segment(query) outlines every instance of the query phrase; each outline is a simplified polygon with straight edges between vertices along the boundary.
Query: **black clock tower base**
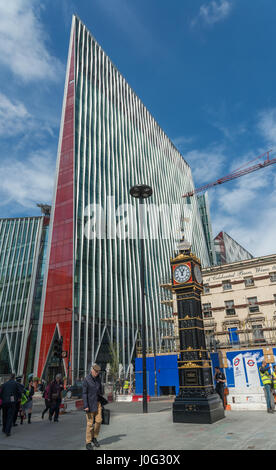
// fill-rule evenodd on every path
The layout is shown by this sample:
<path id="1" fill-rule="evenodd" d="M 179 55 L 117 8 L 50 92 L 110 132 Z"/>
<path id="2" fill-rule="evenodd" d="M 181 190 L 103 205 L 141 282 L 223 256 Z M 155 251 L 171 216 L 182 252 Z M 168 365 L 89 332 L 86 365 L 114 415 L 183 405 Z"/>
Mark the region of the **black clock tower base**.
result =
<path id="1" fill-rule="evenodd" d="M 221 399 L 217 393 L 213 393 L 205 397 L 192 396 L 186 397 L 177 396 L 173 404 L 173 422 L 178 423 L 211 424 L 225 417 L 224 412 L 224 408 Z"/>

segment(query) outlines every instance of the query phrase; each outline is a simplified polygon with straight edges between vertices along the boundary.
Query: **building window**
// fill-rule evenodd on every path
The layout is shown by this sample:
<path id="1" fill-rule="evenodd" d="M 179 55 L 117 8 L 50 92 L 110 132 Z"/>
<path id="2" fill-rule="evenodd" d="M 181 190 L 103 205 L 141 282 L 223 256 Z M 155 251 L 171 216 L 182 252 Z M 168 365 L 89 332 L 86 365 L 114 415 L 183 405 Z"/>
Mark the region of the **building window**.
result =
<path id="1" fill-rule="evenodd" d="M 212 314 L 211 303 L 207 303 L 203 304 L 203 316 L 204 318 L 208 318 L 212 317 Z"/>
<path id="2" fill-rule="evenodd" d="M 225 302 L 226 315 L 233 316 L 231 315 L 236 315 L 235 309 L 234 306 L 234 301 L 232 300 L 228 300 L 230 301 L 225 301 Z"/>
<path id="3" fill-rule="evenodd" d="M 265 341 L 264 336 L 263 329 L 262 325 L 252 325 L 252 330 L 254 342 L 263 342 Z"/>
<path id="4" fill-rule="evenodd" d="M 249 287 L 254 286 L 254 281 L 253 277 L 246 277 L 248 278 L 244 278 L 245 286 L 245 287 Z"/>
<path id="5" fill-rule="evenodd" d="M 270 281 L 272 282 L 276 282 L 276 272 L 272 272 L 268 275 L 270 276 Z"/>
<path id="6" fill-rule="evenodd" d="M 274 303 L 276 306 L 276 294 L 274 294 Z"/>
<path id="7" fill-rule="evenodd" d="M 257 303 L 257 297 L 251 297 L 253 298 L 248 298 L 249 311 L 250 313 L 259 312 L 259 307 Z"/>
<path id="8" fill-rule="evenodd" d="M 209 284 L 204 284 L 203 286 L 204 294 L 206 294 L 210 293 L 210 291 Z"/>
<path id="9" fill-rule="evenodd" d="M 218 341 L 216 341 L 214 330 L 205 330 L 206 338 L 206 345 L 207 349 L 210 349 L 216 351 L 218 343 Z"/>
<path id="10" fill-rule="evenodd" d="M 222 282 L 223 290 L 230 290 L 232 289 L 232 285 L 230 280 L 227 280 Z"/>
<path id="11" fill-rule="evenodd" d="M 231 344 L 239 344 L 239 335 L 237 333 L 238 328 L 236 327 L 232 327 L 234 328 L 228 328 L 229 336 L 229 340 Z"/>

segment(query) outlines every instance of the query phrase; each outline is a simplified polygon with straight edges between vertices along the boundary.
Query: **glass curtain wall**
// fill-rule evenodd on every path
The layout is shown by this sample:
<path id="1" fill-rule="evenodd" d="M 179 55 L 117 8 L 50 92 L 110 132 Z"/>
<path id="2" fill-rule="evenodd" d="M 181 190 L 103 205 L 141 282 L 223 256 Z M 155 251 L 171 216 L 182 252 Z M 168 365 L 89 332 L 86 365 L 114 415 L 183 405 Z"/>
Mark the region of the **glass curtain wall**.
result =
<path id="1" fill-rule="evenodd" d="M 105 366 L 110 360 L 110 346 L 114 346 L 126 374 L 135 352 L 135 346 L 141 325 L 141 309 L 139 240 L 134 237 L 124 237 L 124 204 L 133 206 L 133 218 L 138 219 L 138 203 L 130 197 L 129 190 L 134 184 L 145 183 L 153 187 L 153 195 L 146 204 L 147 211 L 146 218 L 150 225 L 155 219 L 150 207 L 153 203 L 157 207 L 177 205 L 177 216 L 171 212 L 165 214 L 165 225 L 171 225 L 172 231 L 169 237 L 160 235 L 155 239 L 145 238 L 145 267 L 147 342 L 148 347 L 152 347 L 155 336 L 157 351 L 161 343 L 160 317 L 167 315 L 160 302 L 159 283 L 170 276 L 170 259 L 176 248 L 175 239 L 181 237 L 181 230 L 192 243 L 192 250 L 200 258 L 204 266 L 211 265 L 196 197 L 191 199 L 188 205 L 181 196 L 194 188 L 190 167 L 84 25 L 78 18 L 74 16 L 75 58 L 75 118 L 74 219 L 74 301 L 73 376 L 78 379 L 86 374 L 92 361 L 96 361 Z M 90 236 L 92 228 L 98 234 L 94 238 Z M 98 226 L 92 224 L 96 217 Z M 95 212 L 95 203 L 99 212 Z"/>
<path id="2" fill-rule="evenodd" d="M 32 307 L 40 244 L 43 222 L 43 217 L 29 217 L 31 218 L 5 219 L 0 219 L 0 375 L 5 375 L 14 372 L 17 374 L 22 374 L 24 369 L 24 364 L 26 357 L 26 350 L 28 338 L 30 331 L 30 320 Z"/>

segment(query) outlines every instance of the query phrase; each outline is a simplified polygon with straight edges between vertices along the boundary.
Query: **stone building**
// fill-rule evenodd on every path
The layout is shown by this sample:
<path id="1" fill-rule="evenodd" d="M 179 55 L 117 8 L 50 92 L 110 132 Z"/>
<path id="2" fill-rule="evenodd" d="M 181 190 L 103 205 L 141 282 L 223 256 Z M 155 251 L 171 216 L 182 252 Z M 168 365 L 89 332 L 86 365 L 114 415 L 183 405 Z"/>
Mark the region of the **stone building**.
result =
<path id="1" fill-rule="evenodd" d="M 275 254 L 203 269 L 204 291 L 202 297 L 202 305 L 207 342 L 210 348 L 214 350 L 229 348 L 245 348 L 259 346 L 267 346 L 276 344 L 276 256 Z"/>

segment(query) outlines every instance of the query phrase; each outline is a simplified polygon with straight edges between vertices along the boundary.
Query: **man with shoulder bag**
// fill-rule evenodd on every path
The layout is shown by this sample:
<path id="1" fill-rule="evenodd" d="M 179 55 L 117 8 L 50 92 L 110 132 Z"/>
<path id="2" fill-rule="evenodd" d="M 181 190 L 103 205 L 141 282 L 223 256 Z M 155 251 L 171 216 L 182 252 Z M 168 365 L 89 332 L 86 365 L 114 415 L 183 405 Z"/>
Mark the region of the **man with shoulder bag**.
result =
<path id="1" fill-rule="evenodd" d="M 90 374 L 84 379 L 83 386 L 83 396 L 84 410 L 86 413 L 87 424 L 86 431 L 86 450 L 93 450 L 93 446 L 100 447 L 100 445 L 97 439 L 100 429 L 102 421 L 102 405 L 101 405 L 103 390 L 100 377 L 99 378 L 100 366 L 96 364 L 92 365 Z"/>

